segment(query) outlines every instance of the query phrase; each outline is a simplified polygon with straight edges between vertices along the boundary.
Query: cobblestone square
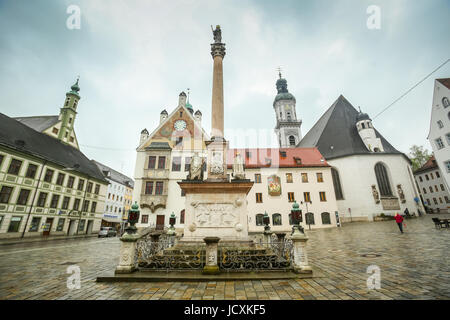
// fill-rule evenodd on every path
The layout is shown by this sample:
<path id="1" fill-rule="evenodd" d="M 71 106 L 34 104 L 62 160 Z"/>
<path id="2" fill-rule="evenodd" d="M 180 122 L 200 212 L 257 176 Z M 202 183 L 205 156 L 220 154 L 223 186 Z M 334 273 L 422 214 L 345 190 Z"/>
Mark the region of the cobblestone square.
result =
<path id="1" fill-rule="evenodd" d="M 114 283 L 97 283 L 95 279 L 100 275 L 112 275 L 118 262 L 120 242 L 118 238 L 64 240 L 0 246 L 0 300 L 16 299 L 70 299 L 113 300 L 117 299 L 146 300 L 200 300 L 242 300 L 253 299 L 276 300 L 282 299 L 317 300 L 330 299 L 334 300 L 373 299 L 399 300 L 412 299 L 450 299 L 450 229 L 436 229 L 431 219 L 435 214 L 424 217 L 406 220 L 405 233 L 401 235 L 394 221 L 366 223 L 347 223 L 341 228 L 335 228 L 306 231 L 309 238 L 308 251 L 311 265 L 320 272 L 320 276 L 309 279 L 287 280 L 192 282 Z M 72 265 L 80 266 L 81 273 L 81 289 L 67 289 L 67 268 Z M 381 288 L 369 290 L 367 286 L 367 268 L 372 265 L 379 266 L 381 273 Z M 439 215 L 440 218 L 448 218 L 450 215 Z"/>

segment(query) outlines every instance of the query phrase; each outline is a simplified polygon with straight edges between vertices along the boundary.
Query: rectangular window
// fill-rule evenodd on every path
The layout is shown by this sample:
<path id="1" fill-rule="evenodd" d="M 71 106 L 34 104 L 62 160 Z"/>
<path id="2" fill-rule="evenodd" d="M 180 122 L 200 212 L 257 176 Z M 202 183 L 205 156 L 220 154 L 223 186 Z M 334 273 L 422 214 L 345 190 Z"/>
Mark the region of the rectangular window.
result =
<path id="1" fill-rule="evenodd" d="M 156 156 L 149 156 L 148 169 L 155 169 L 156 161 Z"/>
<path id="2" fill-rule="evenodd" d="M 75 179 L 75 177 L 71 176 L 69 176 L 67 186 L 69 188 L 73 188 L 74 183 Z"/>
<path id="3" fill-rule="evenodd" d="M 263 202 L 262 197 L 262 193 L 257 193 L 255 194 L 256 196 L 256 203 L 261 203 Z"/>
<path id="4" fill-rule="evenodd" d="M 59 218 L 57 226 L 56 231 L 63 231 L 64 226 L 65 222 L 65 218 Z"/>
<path id="5" fill-rule="evenodd" d="M 427 174 L 426 173 L 425 177 L 428 182 L 429 180 L 429 178 Z"/>
<path id="6" fill-rule="evenodd" d="M 176 147 L 182 147 L 183 137 L 176 137 L 176 141 L 175 143 Z"/>
<path id="7" fill-rule="evenodd" d="M 40 192 L 37 205 L 39 207 L 45 207 L 45 205 L 47 197 L 48 194 L 44 192 Z"/>
<path id="8" fill-rule="evenodd" d="M 440 198 L 439 196 L 439 201 L 442 205 L 443 203 L 441 196 Z"/>
<path id="9" fill-rule="evenodd" d="M 255 174 L 255 183 L 261 183 L 261 174 Z"/>
<path id="10" fill-rule="evenodd" d="M 434 172 L 436 173 L 436 177 L 439 178 L 440 178 L 440 175 L 438 171 Z"/>
<path id="11" fill-rule="evenodd" d="M 431 193 L 433 193 L 433 189 L 432 186 L 429 186 L 429 189 Z"/>
<path id="12" fill-rule="evenodd" d="M 185 190 L 181 189 L 181 196 L 184 197 L 185 195 Z"/>
<path id="13" fill-rule="evenodd" d="M 85 200 L 83 206 L 83 210 L 81 211 L 85 212 L 88 212 L 89 206 L 89 200 Z"/>
<path id="14" fill-rule="evenodd" d="M 321 173 L 316 173 L 317 177 L 317 182 L 321 183 L 322 181 L 323 183 L 323 174 Z"/>
<path id="15" fill-rule="evenodd" d="M 435 138 L 435 142 L 438 149 L 440 149 L 444 148 L 444 145 L 442 140 L 440 137 L 436 139 Z"/>
<path id="16" fill-rule="evenodd" d="M 34 179 L 37 171 L 37 165 L 31 164 L 29 164 L 27 169 L 26 176 L 28 178 Z"/>
<path id="17" fill-rule="evenodd" d="M 36 232 L 38 231 L 41 219 L 41 217 L 33 217 L 29 230 L 29 232 Z"/>
<path id="18" fill-rule="evenodd" d="M 52 178 L 54 173 L 54 170 L 48 169 L 47 168 L 46 173 L 44 179 L 45 182 L 49 182 L 50 184 L 52 182 Z"/>
<path id="19" fill-rule="evenodd" d="M 180 214 L 180 224 L 184 224 L 185 222 L 185 210 L 182 210 Z"/>
<path id="20" fill-rule="evenodd" d="M 420 183 L 421 182 L 423 182 L 423 180 L 421 176 L 419 176 Z"/>
<path id="21" fill-rule="evenodd" d="M 73 206 L 73 210 L 77 211 L 79 210 L 80 202 L 82 200 L 78 199 L 75 199 Z"/>
<path id="22" fill-rule="evenodd" d="M 441 191 L 445 191 L 445 188 L 443 184 L 440 184 Z"/>
<path id="23" fill-rule="evenodd" d="M 450 145 L 450 133 L 447 133 L 446 136 L 447 144 Z"/>
<path id="24" fill-rule="evenodd" d="M 95 186 L 95 192 L 94 193 L 98 195 L 99 194 L 100 186 L 101 185 L 97 184 Z"/>
<path id="25" fill-rule="evenodd" d="M 85 220 L 81 220 L 79 226 L 79 231 L 84 231 L 85 224 Z"/>
<path id="26" fill-rule="evenodd" d="M 141 223 L 148 223 L 148 215 L 142 215 Z"/>
<path id="27" fill-rule="evenodd" d="M 56 184 L 61 186 L 63 185 L 64 177 L 65 179 L 65 174 L 61 173 L 58 173 L 57 181 Z"/>
<path id="28" fill-rule="evenodd" d="M 92 193 L 93 183 L 91 182 L 90 181 L 87 185 L 87 191 L 88 193 Z"/>
<path id="29" fill-rule="evenodd" d="M 450 203 L 450 200 L 448 196 L 444 196 L 445 200 L 445 201 L 447 204 Z M 1 224 L 1 217 L 0 219 L 0 226 Z"/>
<path id="30" fill-rule="evenodd" d="M 437 185 L 435 185 L 435 191 L 438 192 L 439 191 Z"/>
<path id="31" fill-rule="evenodd" d="M 52 197 L 50 205 L 51 208 L 57 208 L 57 207 L 59 200 L 60 196 L 55 194 Z"/>
<path id="32" fill-rule="evenodd" d="M 30 194 L 30 190 L 25 189 L 21 189 L 21 190 L 18 197 L 17 204 L 20 205 L 26 205 Z"/>
<path id="33" fill-rule="evenodd" d="M 96 212 L 96 208 L 97 202 L 92 202 L 91 208 L 91 212 L 94 213 Z"/>
<path id="34" fill-rule="evenodd" d="M 430 176 L 433 181 L 434 177 L 433 173 L 430 173 Z"/>
<path id="35" fill-rule="evenodd" d="M 438 120 L 437 123 L 439 128 L 443 128 L 443 126 L 444 126 L 442 121 L 440 120 Z"/>
<path id="36" fill-rule="evenodd" d="M 444 162 L 444 167 L 445 167 L 447 172 L 450 173 L 450 160 Z"/>
<path id="37" fill-rule="evenodd" d="M 145 194 L 149 194 L 149 195 L 153 194 L 153 188 L 154 182 L 152 181 L 147 181 L 146 183 L 145 190 Z"/>
<path id="38" fill-rule="evenodd" d="M 65 210 L 68 209 L 69 204 L 70 200 L 70 197 L 65 196 L 63 199 L 62 208 L 63 209 Z"/>
<path id="39" fill-rule="evenodd" d="M 185 171 L 189 171 L 190 169 L 191 157 L 186 157 L 185 160 Z"/>
<path id="40" fill-rule="evenodd" d="M 326 200 L 326 196 L 325 192 L 319 192 L 320 200 L 320 201 L 325 202 Z"/>
<path id="41" fill-rule="evenodd" d="M 3 161 L 4 157 L 4 156 L 0 154 L 0 168 L 1 170 L 1 165 Z M 3 217 L 2 215 L 1 218 Z"/>
<path id="42" fill-rule="evenodd" d="M 181 171 L 181 157 L 173 157 L 172 164 L 172 171 Z"/>
<path id="43" fill-rule="evenodd" d="M 303 173 L 301 174 L 302 178 L 302 182 L 304 183 L 307 183 L 308 181 L 308 175 L 307 173 Z"/>
<path id="44" fill-rule="evenodd" d="M 295 201 L 294 192 L 288 192 L 288 200 L 289 202 L 293 202 Z"/>
<path id="45" fill-rule="evenodd" d="M 0 203 L 9 203 L 9 200 L 13 190 L 13 187 L 6 186 L 2 186 L 2 188 L 0 192 Z"/>
<path id="46" fill-rule="evenodd" d="M 22 217 L 20 216 L 13 216 L 10 221 L 10 224 L 8 228 L 8 232 L 18 232 L 19 230 L 20 225 L 22 220 Z"/>
<path id="47" fill-rule="evenodd" d="M 166 157 L 164 156 L 160 156 L 158 160 L 158 169 L 165 169 L 165 163 Z"/>
<path id="48" fill-rule="evenodd" d="M 438 203 L 436 198 L 433 198 L 433 201 L 436 206 Z"/>
<path id="49" fill-rule="evenodd" d="M 311 202 L 310 194 L 311 193 L 307 192 L 302 193 L 304 194 L 304 201 L 307 202 Z"/>
<path id="50" fill-rule="evenodd" d="M 79 179 L 78 186 L 78 190 L 82 191 L 84 186 L 84 181 L 83 179 Z"/>
<path id="51" fill-rule="evenodd" d="M 164 185 L 162 181 L 157 181 L 156 183 L 155 194 L 158 195 L 162 195 L 163 193 L 163 185 Z"/>
<path id="52" fill-rule="evenodd" d="M 8 174 L 18 175 L 22 164 L 22 161 L 16 159 L 12 159 L 8 170 Z"/>
<path id="53" fill-rule="evenodd" d="M 293 183 L 293 178 L 292 173 L 286 173 L 286 182 L 289 183 Z"/>

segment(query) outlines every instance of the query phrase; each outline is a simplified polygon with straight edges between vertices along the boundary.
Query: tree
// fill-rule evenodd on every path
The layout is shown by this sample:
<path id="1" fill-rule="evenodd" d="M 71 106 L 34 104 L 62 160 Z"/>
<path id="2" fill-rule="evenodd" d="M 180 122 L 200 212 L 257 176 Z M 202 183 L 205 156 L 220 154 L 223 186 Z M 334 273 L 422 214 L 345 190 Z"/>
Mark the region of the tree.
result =
<path id="1" fill-rule="evenodd" d="M 432 156 L 429 151 L 422 146 L 413 145 L 410 149 L 409 157 L 412 162 L 412 167 L 414 172 L 415 171 L 424 165 L 429 159 Z"/>

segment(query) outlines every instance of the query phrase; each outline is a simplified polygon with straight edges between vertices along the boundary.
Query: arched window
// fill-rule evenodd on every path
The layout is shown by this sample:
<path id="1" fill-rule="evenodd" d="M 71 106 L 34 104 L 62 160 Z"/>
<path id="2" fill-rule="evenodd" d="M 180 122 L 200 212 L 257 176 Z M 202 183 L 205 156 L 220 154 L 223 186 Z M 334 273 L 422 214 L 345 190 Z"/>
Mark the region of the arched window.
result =
<path id="1" fill-rule="evenodd" d="M 290 121 L 291 121 L 291 116 L 290 112 L 287 112 L 287 120 Z"/>
<path id="2" fill-rule="evenodd" d="M 291 146 L 295 146 L 295 137 L 291 135 L 290 137 L 289 135 L 289 143 Z"/>
<path id="3" fill-rule="evenodd" d="M 374 152 L 380 152 L 380 149 L 376 147 L 375 149 L 374 147 Z"/>
<path id="4" fill-rule="evenodd" d="M 181 209 L 180 216 L 180 224 L 184 224 L 185 222 L 185 209 L 183 209 L 182 211 Z"/>
<path id="5" fill-rule="evenodd" d="M 377 181 L 381 196 L 392 196 L 391 186 L 388 175 L 386 167 L 381 163 L 377 163 L 375 166 L 375 172 Z"/>
<path id="6" fill-rule="evenodd" d="M 294 225 L 292 217 L 292 213 L 289 213 L 288 217 L 289 215 L 289 225 Z"/>
<path id="7" fill-rule="evenodd" d="M 256 217 L 256 226 L 262 226 L 264 225 L 263 220 L 263 214 L 257 214 Z"/>
<path id="8" fill-rule="evenodd" d="M 445 96 L 442 100 L 442 103 L 444 107 L 445 108 L 449 106 L 450 106 L 450 100 L 446 97 Z"/>
<path id="9" fill-rule="evenodd" d="M 282 225 L 282 219 L 281 214 L 277 213 L 276 213 L 272 215 L 272 222 L 274 226 L 278 226 Z"/>
<path id="10" fill-rule="evenodd" d="M 343 194 L 340 179 L 338 171 L 334 168 L 331 169 L 331 170 L 334 188 L 335 190 L 336 199 L 339 200 L 343 200 Z"/>
<path id="11" fill-rule="evenodd" d="M 322 224 L 331 224 L 330 215 L 330 213 L 326 212 L 322 212 L 321 214 Z"/>
<path id="12" fill-rule="evenodd" d="M 315 224 L 314 218 L 314 214 L 311 212 L 309 212 L 305 214 L 305 221 L 308 226 L 310 224 L 313 225 Z"/>

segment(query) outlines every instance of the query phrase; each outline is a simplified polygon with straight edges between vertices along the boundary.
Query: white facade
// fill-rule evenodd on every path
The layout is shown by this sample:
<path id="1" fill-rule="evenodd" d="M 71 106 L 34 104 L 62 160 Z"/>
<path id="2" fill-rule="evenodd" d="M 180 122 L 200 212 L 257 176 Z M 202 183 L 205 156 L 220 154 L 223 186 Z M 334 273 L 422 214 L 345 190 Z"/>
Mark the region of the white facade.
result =
<path id="1" fill-rule="evenodd" d="M 420 172 L 416 172 L 414 176 L 418 186 L 421 197 L 424 203 L 435 212 L 441 212 L 443 213 L 450 212 L 450 195 L 449 191 L 446 186 L 441 172 L 437 166 Z"/>
<path id="2" fill-rule="evenodd" d="M 105 202 L 105 206 L 104 217 L 109 218 L 122 220 L 125 206 L 125 202 L 126 186 L 107 178 L 106 178 L 110 183 L 108 186 L 106 199 Z"/>
<path id="3" fill-rule="evenodd" d="M 450 184 L 450 90 L 448 86 L 450 83 L 450 79 L 437 79 L 435 82 L 433 97 L 433 103 L 432 107 L 430 129 L 428 139 L 433 151 L 437 164 L 441 170 L 448 191 Z"/>
<path id="4" fill-rule="evenodd" d="M 326 161 L 338 172 L 341 186 L 343 199 L 337 199 L 338 210 L 342 217 L 343 221 L 373 221 L 373 218 L 383 213 L 386 215 L 393 215 L 398 212 L 402 214 L 407 207 L 410 213 L 418 214 L 417 208 L 423 213 L 426 212 L 420 202 L 418 203 L 413 199 L 420 196 L 415 185 L 409 162 L 402 155 L 396 154 L 369 154 L 367 155 L 358 155 L 348 156 Z M 394 208 L 394 206 L 383 206 L 382 196 L 378 195 L 378 200 L 375 200 L 372 186 L 376 187 L 378 193 L 380 193 L 380 187 L 378 183 L 375 171 L 375 164 L 382 163 L 387 171 L 391 192 L 392 190 L 392 198 L 397 198 L 398 208 Z M 399 185 L 403 193 L 403 197 L 400 193 Z"/>

